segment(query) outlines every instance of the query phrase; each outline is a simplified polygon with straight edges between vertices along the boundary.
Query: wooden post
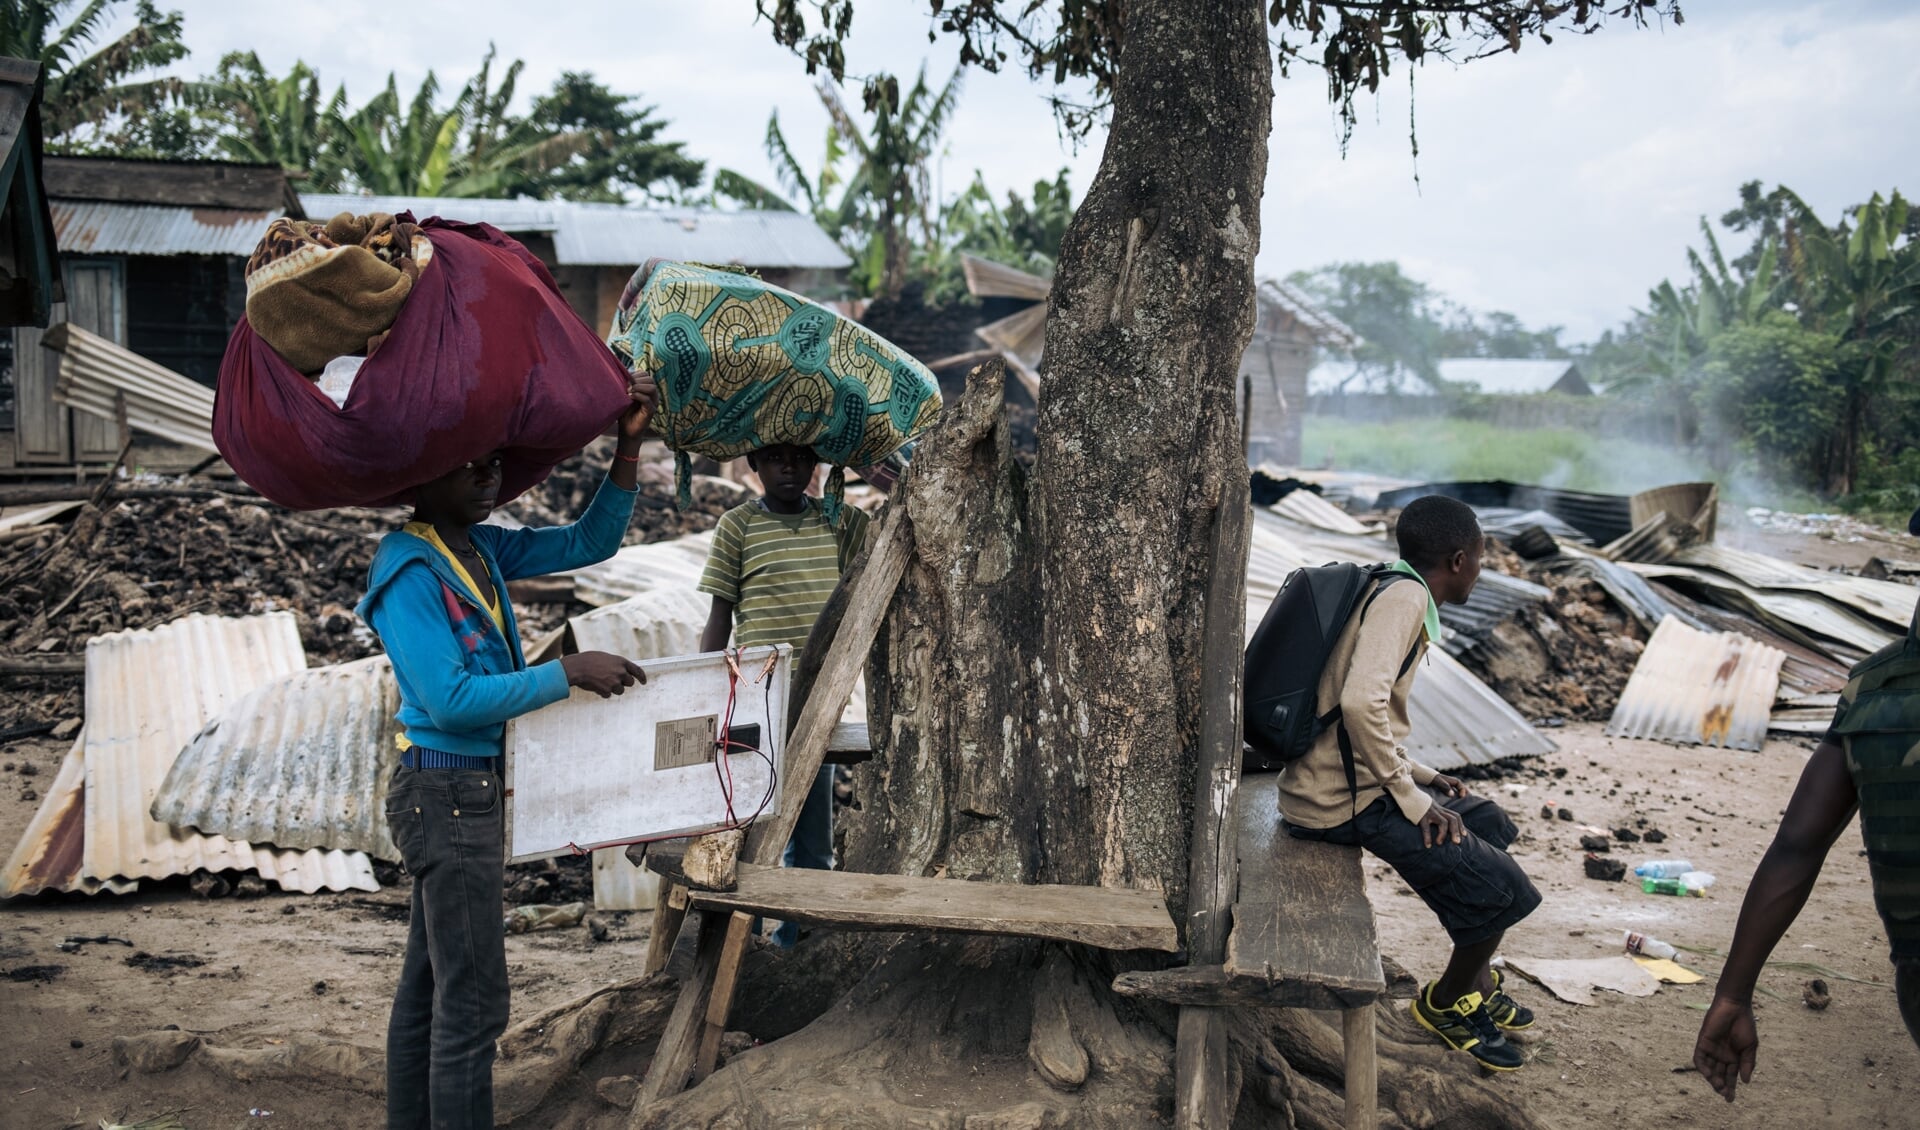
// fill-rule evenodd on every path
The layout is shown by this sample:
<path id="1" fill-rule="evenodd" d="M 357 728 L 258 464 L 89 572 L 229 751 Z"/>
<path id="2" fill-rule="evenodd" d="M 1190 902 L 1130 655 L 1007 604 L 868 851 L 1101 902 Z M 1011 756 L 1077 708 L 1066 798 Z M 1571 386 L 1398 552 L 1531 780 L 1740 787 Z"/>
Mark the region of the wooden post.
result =
<path id="1" fill-rule="evenodd" d="M 1343 1010 L 1342 1025 L 1344 1049 L 1344 1125 L 1347 1130 L 1375 1130 L 1377 1123 L 1377 1077 L 1375 1005 Z"/>
<path id="2" fill-rule="evenodd" d="M 650 975 L 660 972 L 667 965 L 688 911 L 686 888 L 673 884 L 668 890 L 663 891 L 655 907 L 648 949 L 643 966 L 643 975 Z"/>
<path id="3" fill-rule="evenodd" d="M 912 527 L 903 507 L 890 507 L 869 537 L 869 547 L 849 584 L 846 611 L 785 748 L 780 785 L 781 797 L 778 812 L 755 822 L 747 838 L 743 857 L 748 863 L 778 865 L 808 791 L 824 759 L 829 740 L 869 654 L 912 551 Z M 723 934 L 726 915 L 702 913 L 701 957 L 692 976 L 685 982 L 634 1105 L 631 1121 L 637 1123 L 649 1104 L 681 1092 L 694 1068 L 702 1029 L 717 981 L 737 978 L 738 954 L 723 963 L 721 935 L 716 934 L 709 945 L 709 926 Z"/>
<path id="4" fill-rule="evenodd" d="M 1250 518 L 1247 479 L 1240 477 L 1226 481 L 1216 514 L 1202 648 L 1203 707 L 1196 773 L 1196 798 L 1190 856 L 1187 944 L 1191 965 L 1211 965 L 1224 959 L 1238 879 L 1238 829 L 1234 807 L 1239 782 L 1242 744 L 1241 699 L 1245 622 L 1245 574 L 1248 556 Z M 1227 1093 L 1227 1041 L 1224 1014 L 1215 1009 L 1182 1007 L 1177 1028 L 1175 1124 L 1199 1130 L 1229 1125 L 1232 1115 L 1232 1096 Z"/>
<path id="5" fill-rule="evenodd" d="M 696 1084 L 712 1073 L 715 1068 L 726 1024 L 738 986 L 740 966 L 752 934 L 753 916 L 735 911 L 727 918 L 727 930 L 718 966 L 715 984 L 708 1004 L 695 1062 L 693 1080 Z"/>
<path id="6" fill-rule="evenodd" d="M 701 912 L 695 969 L 684 984 L 664 1027 L 649 1069 L 635 1098 L 634 1118 L 654 1102 L 682 1091 L 695 1067 L 699 1037 L 705 1023 L 731 915 Z"/>

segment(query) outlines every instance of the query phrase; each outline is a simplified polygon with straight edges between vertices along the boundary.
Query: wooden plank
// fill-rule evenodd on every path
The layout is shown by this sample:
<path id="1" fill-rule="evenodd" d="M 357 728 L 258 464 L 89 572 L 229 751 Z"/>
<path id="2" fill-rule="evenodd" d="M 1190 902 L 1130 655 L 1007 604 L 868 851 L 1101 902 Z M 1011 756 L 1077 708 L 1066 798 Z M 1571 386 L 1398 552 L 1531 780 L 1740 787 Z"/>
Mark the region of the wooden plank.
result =
<path id="1" fill-rule="evenodd" d="M 684 888 L 674 888 L 662 891 L 654 909 L 648 948 L 643 965 L 643 975 L 650 975 L 661 971 L 666 967 L 688 911 Z"/>
<path id="2" fill-rule="evenodd" d="M 1344 1053 L 1344 1130 L 1377 1130 L 1377 1059 L 1375 1006 L 1369 1005 L 1345 1011 L 1342 1017 Z"/>
<path id="3" fill-rule="evenodd" d="M 703 1024 L 692 1078 L 696 1084 L 712 1074 L 715 1068 L 727 1020 L 738 986 L 741 962 L 752 934 L 753 917 L 735 912 L 727 919 L 727 930 L 712 992 Z"/>
<path id="4" fill-rule="evenodd" d="M 1210 964 L 1222 960 L 1228 936 L 1238 874 L 1238 847 L 1234 808 L 1242 751 L 1241 697 L 1245 619 L 1245 577 L 1249 544 L 1250 506 L 1243 465 L 1240 476 L 1224 484 L 1222 502 L 1216 509 L 1211 551 L 1212 565 L 1206 594 L 1201 659 L 1203 695 L 1196 773 L 1194 823 L 1190 849 L 1187 945 L 1191 962 Z M 1224 1126 L 1231 1120 L 1233 1100 L 1228 1087 L 1226 1017 L 1216 1010 L 1183 1007 L 1177 1023 L 1175 1125 L 1193 1130 Z"/>
<path id="5" fill-rule="evenodd" d="M 738 869 L 736 890 L 726 892 L 689 890 L 690 904 L 703 912 L 738 911 L 804 923 L 863 930 L 922 930 L 1027 937 L 1084 944 L 1108 950 L 1153 950 L 1173 953 L 1178 947 L 1177 931 L 1163 898 L 1150 891 L 1096 887 L 1009 884 L 773 867 L 742 863 Z"/>
<path id="6" fill-rule="evenodd" d="M 693 972 L 684 983 L 661 1035 L 654 1055 L 635 1100 L 634 1112 L 636 1116 L 653 1103 L 683 1091 L 695 1067 L 699 1037 L 717 979 L 730 916 L 723 913 L 700 914 L 699 935 Z"/>
<path id="7" fill-rule="evenodd" d="M 1292 838 L 1281 829 L 1278 813 L 1278 774 L 1260 774 L 1244 779 L 1239 796 L 1240 885 L 1224 965 L 1230 975 L 1319 985 L 1341 993 L 1385 993 L 1385 976 L 1378 951 L 1374 920 L 1365 892 L 1358 849 Z"/>
<path id="8" fill-rule="evenodd" d="M 1388 994 L 1367 990 L 1353 990 L 1306 981 L 1232 975 L 1221 965 L 1176 967 L 1162 970 L 1123 973 L 1112 981 L 1113 990 L 1121 996 L 1159 1001 L 1187 1008 L 1218 1009 L 1243 1008 L 1304 1008 L 1339 1012 L 1367 1005 Z M 1395 984 L 1392 995 L 1410 999 L 1417 990 L 1409 985 L 1404 988 Z"/>

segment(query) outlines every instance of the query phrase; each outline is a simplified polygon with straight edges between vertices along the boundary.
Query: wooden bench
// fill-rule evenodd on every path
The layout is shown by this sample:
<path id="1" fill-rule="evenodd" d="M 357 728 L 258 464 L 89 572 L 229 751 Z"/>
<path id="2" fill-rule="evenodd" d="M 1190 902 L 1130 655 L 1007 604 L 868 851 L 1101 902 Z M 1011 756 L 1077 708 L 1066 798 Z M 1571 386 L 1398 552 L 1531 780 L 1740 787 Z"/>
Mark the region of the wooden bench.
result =
<path id="1" fill-rule="evenodd" d="M 1396 969 L 1391 979 L 1379 953 L 1373 915 L 1365 890 L 1358 849 L 1294 839 L 1279 827 L 1277 773 L 1243 777 L 1237 796 L 1238 883 L 1224 963 L 1120 975 L 1113 984 L 1119 993 L 1199 1007 L 1296 1007 L 1341 1012 L 1345 1055 L 1345 1122 L 1349 1129 L 1377 1126 L 1376 1003 L 1391 996 L 1413 996 L 1412 979 Z"/>
<path id="2" fill-rule="evenodd" d="M 666 914 L 657 916 L 646 967 L 648 974 L 663 968 L 687 913 L 701 915 L 692 984 L 712 983 L 706 999 L 699 1004 L 697 1031 L 689 1031 L 691 1077 L 697 1082 L 713 1071 L 737 984 L 739 967 L 756 916 L 853 930 L 932 931 L 1026 937 L 1119 950 L 1177 951 L 1179 935 L 1163 898 L 1151 891 L 1055 885 L 1027 885 L 827 871 L 738 863 L 732 890 L 699 889 L 682 868 L 687 842 L 670 840 L 644 851 L 629 848 L 629 857 L 659 874 L 670 889 Z M 666 1094 L 678 1089 L 674 1080 L 662 1076 L 658 1084 Z"/>

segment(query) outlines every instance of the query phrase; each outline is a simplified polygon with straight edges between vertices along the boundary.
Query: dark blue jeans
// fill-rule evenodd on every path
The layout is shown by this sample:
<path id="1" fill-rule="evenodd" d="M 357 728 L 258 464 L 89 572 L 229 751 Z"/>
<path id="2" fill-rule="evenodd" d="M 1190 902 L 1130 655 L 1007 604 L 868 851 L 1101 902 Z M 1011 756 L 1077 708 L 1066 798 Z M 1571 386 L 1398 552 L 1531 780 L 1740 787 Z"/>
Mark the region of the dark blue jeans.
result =
<path id="1" fill-rule="evenodd" d="M 388 1130 L 489 1130 L 493 1125 L 492 1072 L 496 1042 L 508 1021 L 509 991 L 503 927 L 504 811 L 498 774 L 484 769 L 398 769 L 385 802 L 388 825 L 413 881 L 409 939 L 389 1022 L 386 1059 Z"/>

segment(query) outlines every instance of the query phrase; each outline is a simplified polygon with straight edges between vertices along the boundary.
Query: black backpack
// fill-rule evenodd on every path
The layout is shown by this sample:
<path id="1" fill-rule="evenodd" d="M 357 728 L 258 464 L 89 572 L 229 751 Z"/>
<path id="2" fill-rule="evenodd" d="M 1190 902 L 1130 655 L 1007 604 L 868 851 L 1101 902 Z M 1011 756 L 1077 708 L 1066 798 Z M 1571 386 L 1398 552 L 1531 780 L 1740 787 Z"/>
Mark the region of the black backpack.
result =
<path id="1" fill-rule="evenodd" d="M 1392 582 L 1412 578 L 1383 564 L 1365 566 L 1338 563 L 1295 570 L 1284 583 L 1252 637 L 1245 654 L 1243 773 L 1276 771 L 1304 756 L 1321 733 L 1341 723 L 1338 703 L 1326 715 L 1315 715 L 1317 691 L 1327 660 L 1348 620 L 1357 613 L 1363 617 L 1372 600 Z M 1351 747 L 1341 726 L 1341 748 L 1351 786 L 1355 779 Z M 1419 653 L 1418 641 L 1399 669 L 1403 675 Z"/>

